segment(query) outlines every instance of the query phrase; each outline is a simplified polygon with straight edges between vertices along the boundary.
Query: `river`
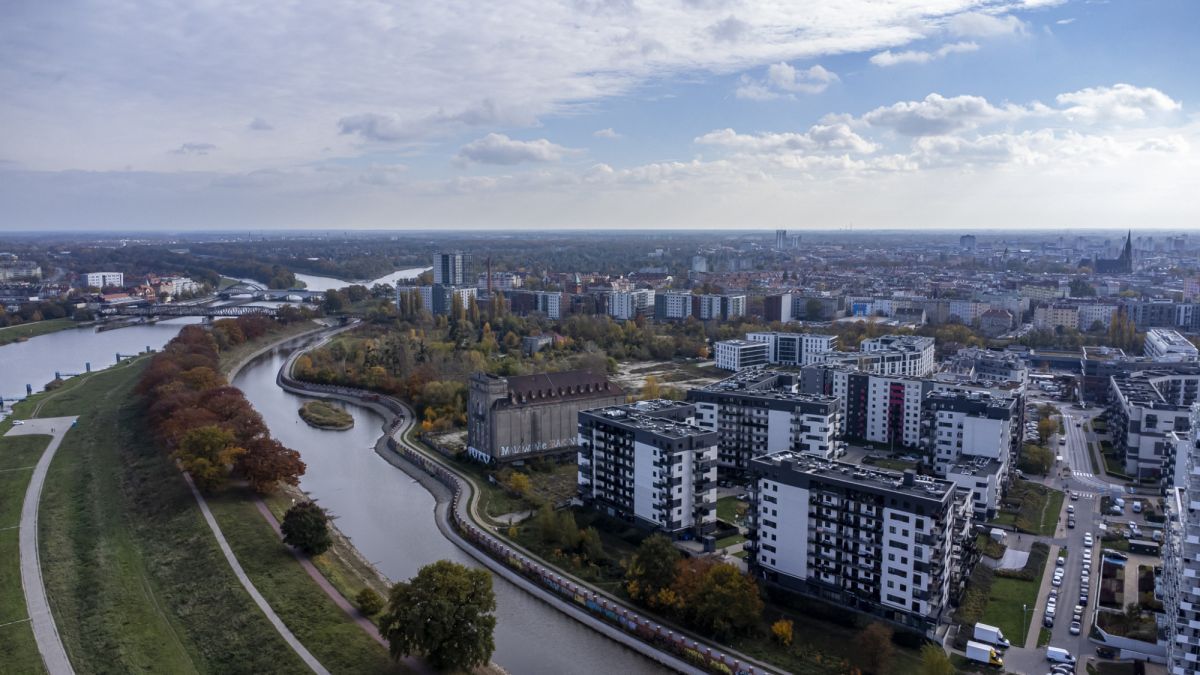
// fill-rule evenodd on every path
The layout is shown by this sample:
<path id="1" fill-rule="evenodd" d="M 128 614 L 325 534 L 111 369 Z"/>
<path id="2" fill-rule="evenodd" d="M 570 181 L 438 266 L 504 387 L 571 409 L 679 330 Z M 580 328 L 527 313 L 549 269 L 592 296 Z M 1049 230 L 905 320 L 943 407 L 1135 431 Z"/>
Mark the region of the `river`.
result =
<path id="1" fill-rule="evenodd" d="M 412 577 L 421 566 L 444 558 L 475 567 L 481 567 L 440 533 L 434 520 L 434 498 L 420 484 L 376 454 L 374 448 L 383 420 L 372 411 L 346 403 L 346 409 L 355 417 L 355 428 L 345 432 L 324 431 L 309 427 L 298 419 L 297 410 L 306 398 L 280 390 L 275 383 L 276 373 L 292 350 L 315 339 L 310 337 L 293 341 L 255 359 L 240 372 L 232 384 L 242 389 L 278 440 L 300 452 L 308 468 L 300 486 L 337 517 L 337 526 L 353 540 L 359 551 L 393 581 Z M 493 575 L 497 604 L 496 651 L 492 659 L 511 673 L 645 673 L 668 672 L 654 662 L 590 630 L 504 580 Z"/>
<path id="2" fill-rule="evenodd" d="M 321 292 L 332 289 L 339 289 L 357 283 L 361 283 L 369 289 L 377 284 L 389 284 L 394 286 L 399 280 L 411 280 L 431 267 L 421 267 L 395 271 L 389 274 L 367 282 L 359 282 L 347 281 L 334 278 L 300 273 L 295 273 L 296 279 L 304 283 L 306 290 Z"/>
<path id="3" fill-rule="evenodd" d="M 158 350 L 177 334 L 183 325 L 199 322 L 200 318 L 181 318 L 150 324 L 144 324 L 100 332 L 93 328 L 69 329 L 36 337 L 24 342 L 13 343 L 0 347 L 0 395 L 6 399 L 25 396 L 27 384 L 32 386 L 34 392 L 41 391 L 45 384 L 53 380 L 56 372 L 76 374 L 85 372 L 86 364 L 90 363 L 94 370 L 106 368 L 116 363 L 116 354 L 131 355 L 149 349 Z"/>

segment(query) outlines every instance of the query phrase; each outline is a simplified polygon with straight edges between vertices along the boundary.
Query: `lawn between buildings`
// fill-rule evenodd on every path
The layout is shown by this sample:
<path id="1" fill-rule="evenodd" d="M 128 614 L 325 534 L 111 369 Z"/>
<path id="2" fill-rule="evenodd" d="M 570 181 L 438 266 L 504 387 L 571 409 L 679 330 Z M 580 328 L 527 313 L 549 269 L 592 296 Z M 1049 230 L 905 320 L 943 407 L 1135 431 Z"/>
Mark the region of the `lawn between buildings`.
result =
<path id="1" fill-rule="evenodd" d="M 40 673 L 45 672 L 28 617 L 21 581 L 18 543 L 19 533 L 18 525 L 24 498 L 35 465 L 48 445 L 50 437 L 42 435 L 9 437 L 2 436 L 11 426 L 11 422 L 2 422 L 0 426 L 0 662 L 7 671 L 26 673 Z"/>

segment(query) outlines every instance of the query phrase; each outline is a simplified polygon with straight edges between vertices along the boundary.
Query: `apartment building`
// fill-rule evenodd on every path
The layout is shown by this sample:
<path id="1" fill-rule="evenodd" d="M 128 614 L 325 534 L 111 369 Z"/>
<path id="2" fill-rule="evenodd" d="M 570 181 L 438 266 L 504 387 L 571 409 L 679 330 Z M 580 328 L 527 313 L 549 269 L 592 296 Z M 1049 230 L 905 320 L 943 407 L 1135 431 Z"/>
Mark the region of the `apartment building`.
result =
<path id="1" fill-rule="evenodd" d="M 914 377 L 925 377 L 935 370 L 935 340 L 930 337 L 910 335 L 888 335 L 862 341 L 860 345 L 860 354 L 848 355 L 858 360 L 861 369 L 883 375 L 896 375 Z"/>
<path id="2" fill-rule="evenodd" d="M 979 348 L 965 348 L 944 360 L 942 371 L 964 376 L 969 379 L 984 382 L 1010 382 L 1023 385 L 1028 381 L 1028 364 L 1016 353 L 990 350 Z"/>
<path id="3" fill-rule="evenodd" d="M 839 399 L 842 408 L 841 421 L 842 432 L 847 440 L 876 443 L 892 448 L 918 448 L 922 446 L 921 411 L 925 395 L 933 389 L 933 382 L 927 379 L 877 375 L 842 364 L 819 364 L 802 368 L 799 391 L 807 393 L 819 393 Z"/>
<path id="4" fill-rule="evenodd" d="M 578 412 L 578 489 L 583 501 L 613 516 L 676 536 L 686 533 L 701 536 L 712 530 L 716 525 L 717 433 L 694 425 L 694 405 L 676 401 L 654 400 Z"/>
<path id="5" fill-rule="evenodd" d="M 651 289 L 634 289 L 636 290 L 612 292 L 608 294 L 607 303 L 608 314 L 617 320 L 631 320 L 640 315 L 651 313 L 655 305 L 655 291 Z"/>
<path id="6" fill-rule="evenodd" d="M 15 256 L 11 258 L 0 258 L 0 282 L 6 282 L 18 280 L 40 280 L 42 277 L 42 271 L 39 265 L 35 262 L 16 259 Z"/>
<path id="7" fill-rule="evenodd" d="M 555 291 L 531 291 L 519 289 L 504 292 L 504 298 L 508 305 L 511 312 L 522 316 L 534 313 L 540 313 L 551 319 L 561 319 L 564 313 L 563 293 Z"/>
<path id="8" fill-rule="evenodd" d="M 476 284 L 476 288 L 482 291 L 497 291 L 506 292 L 521 288 L 523 284 L 522 276 L 510 272 L 493 271 L 490 276 L 486 272 L 478 275 Z"/>
<path id="9" fill-rule="evenodd" d="M 764 318 L 768 323 L 773 322 L 788 323 L 792 321 L 792 296 L 789 292 L 780 294 L 769 295 L 764 298 Z"/>
<path id="10" fill-rule="evenodd" d="M 655 318 L 662 320 L 682 320 L 692 316 L 692 293 L 687 291 L 669 291 L 655 295 Z"/>
<path id="11" fill-rule="evenodd" d="M 971 506 L 975 520 L 979 522 L 988 522 L 996 516 L 1001 498 L 1006 491 L 1007 472 L 1000 462 L 983 458 L 977 458 L 973 460 L 950 465 L 945 469 L 945 478 L 962 490 L 969 492 Z"/>
<path id="12" fill-rule="evenodd" d="M 1109 412 L 1109 427 L 1113 436 L 1113 446 L 1123 452 L 1125 473 L 1139 480 L 1159 480 L 1168 487 L 1175 482 L 1178 436 L 1189 434 L 1194 411 L 1200 402 L 1200 367 L 1181 365 L 1171 369 L 1142 370 L 1114 375 L 1110 379 Z"/>
<path id="13" fill-rule="evenodd" d="M 433 259 L 433 283 L 445 286 L 464 286 L 467 281 L 471 259 L 470 255 L 462 252 L 436 253 Z"/>
<path id="14" fill-rule="evenodd" d="M 122 272 L 94 272 L 86 274 L 86 285 L 89 287 L 101 288 L 110 287 L 124 287 L 124 277 Z"/>
<path id="15" fill-rule="evenodd" d="M 806 394 L 797 392 L 798 379 L 795 375 L 765 370 L 750 370 L 703 388 L 689 390 L 686 399 L 696 405 L 696 425 L 717 432 L 719 449 L 718 462 L 723 470 L 735 474 L 745 471 L 749 460 L 758 456 L 788 450 L 834 460 L 842 453 L 843 445 L 839 439 L 841 401 L 831 396 Z"/>
<path id="16" fill-rule="evenodd" d="M 823 355 L 834 352 L 837 348 L 837 336 L 800 333 L 773 332 L 746 333 L 746 341 L 763 343 L 769 346 L 767 358 L 771 364 L 780 365 L 801 366 L 819 362 Z"/>
<path id="17" fill-rule="evenodd" d="M 752 459 L 749 466 L 755 478 L 750 524 L 750 571 L 768 582 L 925 632 L 932 631 L 961 588 L 972 560 L 971 512 L 966 492 L 957 488 L 953 482 L 905 473 L 869 470 L 857 465 L 833 462 L 794 452 L 783 452 Z"/>
<path id="18" fill-rule="evenodd" d="M 1078 305 L 1077 323 L 1076 328 L 1082 332 L 1090 331 L 1097 322 L 1104 330 L 1108 330 L 1112 325 L 1112 321 L 1118 310 L 1118 305 L 1112 304 L 1087 303 Z"/>
<path id="19" fill-rule="evenodd" d="M 1168 490 L 1164 503 L 1166 507 L 1165 533 L 1162 550 L 1163 570 L 1159 587 L 1161 591 L 1164 608 L 1168 671 L 1173 675 L 1200 675 L 1200 586 L 1196 580 L 1200 575 L 1200 509 L 1195 508 L 1200 498 L 1200 419 L 1200 412 L 1194 412 L 1186 442 L 1180 444 L 1180 467 L 1174 487 Z"/>
<path id="20" fill-rule="evenodd" d="M 1007 476 L 1015 446 L 1014 425 L 1019 418 L 1019 400 L 1015 397 L 997 397 L 978 392 L 932 391 L 925 398 L 923 423 L 926 428 L 935 471 L 938 475 L 946 476 L 951 466 L 977 459 L 993 460 L 997 462 L 1002 476 Z"/>
<path id="21" fill-rule="evenodd" d="M 1195 361 L 1200 360 L 1200 353 L 1190 341 L 1175 330 L 1159 328 L 1152 328 L 1146 332 L 1144 344 L 1144 355 L 1157 361 Z"/>
<path id="22" fill-rule="evenodd" d="M 746 295 L 701 295 L 694 298 L 693 315 L 702 320 L 728 320 L 744 316 L 746 312 Z"/>
<path id="23" fill-rule="evenodd" d="M 530 375 L 503 377 L 481 372 L 473 374 L 469 381 L 467 412 L 467 443 L 469 456 L 489 464 L 524 460 L 543 455 L 566 451 L 573 447 L 577 434 L 577 416 L 579 411 L 624 403 L 625 391 L 602 375 L 583 370 Z"/>
<path id="24" fill-rule="evenodd" d="M 768 355 L 769 347 L 764 343 L 733 339 L 714 343 L 715 359 L 715 367 L 736 372 L 750 368 L 761 367 L 769 362 Z"/>
<path id="25" fill-rule="evenodd" d="M 1077 330 L 1079 325 L 1079 308 L 1075 305 L 1060 303 L 1041 305 L 1034 310 L 1033 324 L 1035 328 L 1050 330 L 1058 328 Z"/>

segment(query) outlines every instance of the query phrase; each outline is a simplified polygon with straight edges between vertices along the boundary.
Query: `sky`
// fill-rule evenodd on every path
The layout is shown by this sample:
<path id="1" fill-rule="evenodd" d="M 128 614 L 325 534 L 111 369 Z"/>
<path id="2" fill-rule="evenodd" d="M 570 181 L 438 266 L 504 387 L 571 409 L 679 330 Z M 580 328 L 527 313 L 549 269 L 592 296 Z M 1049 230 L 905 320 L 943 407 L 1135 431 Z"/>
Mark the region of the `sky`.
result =
<path id="1" fill-rule="evenodd" d="M 325 0 L 320 2 L 7 0 L 0 13 L 0 230 L 118 229 L 553 228 L 954 229 L 1193 228 L 1200 224 L 1200 79 L 1199 3 L 1192 0 L 542 0 L 404 2 Z"/>

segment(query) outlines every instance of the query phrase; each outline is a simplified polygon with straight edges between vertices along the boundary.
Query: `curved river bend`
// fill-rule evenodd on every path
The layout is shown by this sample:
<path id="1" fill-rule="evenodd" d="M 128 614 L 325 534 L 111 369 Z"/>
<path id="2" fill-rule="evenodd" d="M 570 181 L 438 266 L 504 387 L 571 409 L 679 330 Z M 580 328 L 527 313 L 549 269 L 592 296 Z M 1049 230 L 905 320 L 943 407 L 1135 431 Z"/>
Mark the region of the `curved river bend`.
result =
<path id="1" fill-rule="evenodd" d="M 324 431 L 312 428 L 298 419 L 297 409 L 307 399 L 281 390 L 275 384 L 276 373 L 291 352 L 317 339 L 311 336 L 292 341 L 256 358 L 240 371 L 232 384 L 242 389 L 278 440 L 300 452 L 308 468 L 300 486 L 337 517 L 337 526 L 352 539 L 358 550 L 391 580 L 408 579 L 422 566 L 442 558 L 477 567 L 475 561 L 442 536 L 434 520 L 434 498 L 420 484 L 376 454 L 373 446 L 382 433 L 383 420 L 372 411 L 349 404 L 344 404 L 355 419 L 354 429 L 342 432 Z M 664 673 L 663 667 L 585 627 L 500 578 L 493 576 L 497 605 L 496 651 L 492 659 L 511 673 Z"/>

